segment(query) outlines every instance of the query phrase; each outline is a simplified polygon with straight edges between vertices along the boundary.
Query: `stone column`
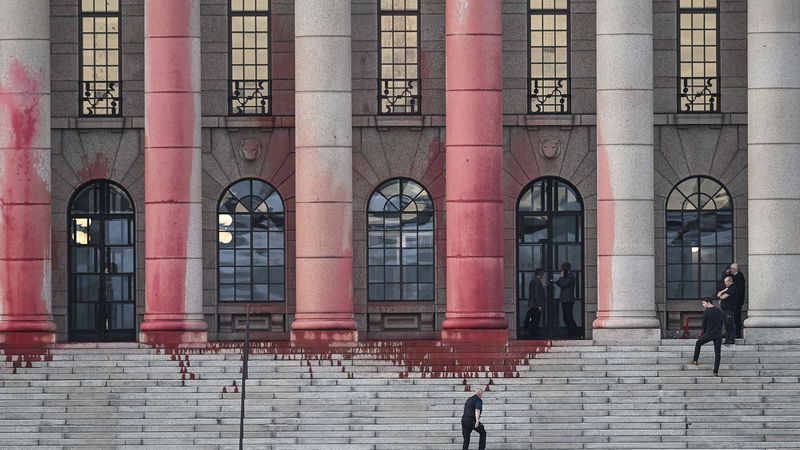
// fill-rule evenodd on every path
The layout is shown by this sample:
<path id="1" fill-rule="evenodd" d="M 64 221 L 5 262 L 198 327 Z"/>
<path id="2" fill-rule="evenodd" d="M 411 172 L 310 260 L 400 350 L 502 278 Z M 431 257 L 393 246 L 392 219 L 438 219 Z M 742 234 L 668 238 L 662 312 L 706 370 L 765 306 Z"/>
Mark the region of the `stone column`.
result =
<path id="1" fill-rule="evenodd" d="M 206 340 L 206 325 L 202 316 L 201 173 L 200 2 L 193 0 L 145 0 L 145 250 L 146 302 L 145 319 L 141 326 L 141 341 L 149 343 L 169 343 L 202 342 Z"/>
<path id="2" fill-rule="evenodd" d="M 748 342 L 800 342 L 800 304 L 797 293 L 800 287 L 797 271 L 800 263 L 800 130 L 797 122 L 800 115 L 800 68 L 797 63 L 800 52 L 800 2 L 793 0 L 750 0 L 748 4 L 747 16 L 748 72 L 748 189 L 749 311 L 744 326 L 744 335 Z"/>
<path id="3" fill-rule="evenodd" d="M 504 317 L 503 254 L 503 193 L 502 172 L 503 164 L 502 51 L 502 25 L 501 2 L 490 0 L 446 0 L 446 140 L 447 308 L 442 337 L 446 341 L 502 340 L 508 339 L 508 323 Z"/>
<path id="4" fill-rule="evenodd" d="M 652 2 L 637 0 L 597 0 L 596 24 L 597 66 L 597 230 L 598 252 L 598 313 L 593 325 L 593 336 L 595 340 L 640 339 L 660 339 L 660 326 L 656 315 L 653 290 L 655 274 L 654 263 L 654 195 L 653 46 Z"/>
<path id="5" fill-rule="evenodd" d="M 50 2 L 46 0 L 7 0 L 0 2 L 0 343 L 27 346 L 55 342 L 55 326 L 52 320 L 51 259 L 51 167 L 50 152 L 51 140 L 50 117 Z"/>
<path id="6" fill-rule="evenodd" d="M 352 98 L 351 75 L 351 0 L 296 0 L 295 5 L 295 28 L 296 216 L 296 316 L 292 326 L 291 340 L 296 341 L 327 342 L 352 342 L 357 339 L 356 324 L 353 318 L 352 218 Z"/>

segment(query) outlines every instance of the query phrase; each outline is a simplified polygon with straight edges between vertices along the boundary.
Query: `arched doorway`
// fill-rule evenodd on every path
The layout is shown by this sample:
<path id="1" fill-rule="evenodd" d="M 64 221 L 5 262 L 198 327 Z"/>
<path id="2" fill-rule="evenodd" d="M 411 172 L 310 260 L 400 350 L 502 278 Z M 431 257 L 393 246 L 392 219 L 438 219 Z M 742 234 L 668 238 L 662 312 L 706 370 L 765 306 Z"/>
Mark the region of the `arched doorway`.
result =
<path id="1" fill-rule="evenodd" d="M 73 196 L 69 204 L 69 309 L 69 339 L 73 341 L 136 341 L 135 293 L 135 222 L 133 202 L 128 194 L 117 184 L 107 180 L 95 180 L 81 187 Z"/>
<path id="2" fill-rule="evenodd" d="M 522 339 L 540 338 L 545 339 L 582 337 L 584 332 L 585 303 L 584 298 L 584 210 L 582 200 L 576 189 L 564 180 L 554 177 L 546 177 L 531 182 L 522 192 L 517 203 L 517 287 L 516 291 L 517 313 L 517 338 Z M 574 303 L 570 305 L 559 302 L 560 290 L 557 284 L 550 281 L 560 279 L 562 263 L 569 263 L 575 279 Z M 565 325 L 564 316 L 569 316 L 569 306 L 578 331 L 572 331 Z M 531 307 L 541 308 L 541 313 L 530 311 Z M 538 279 L 536 269 L 542 269 Z M 526 322 L 526 316 L 531 312 L 530 319 Z M 536 321 L 538 315 L 538 327 Z"/>

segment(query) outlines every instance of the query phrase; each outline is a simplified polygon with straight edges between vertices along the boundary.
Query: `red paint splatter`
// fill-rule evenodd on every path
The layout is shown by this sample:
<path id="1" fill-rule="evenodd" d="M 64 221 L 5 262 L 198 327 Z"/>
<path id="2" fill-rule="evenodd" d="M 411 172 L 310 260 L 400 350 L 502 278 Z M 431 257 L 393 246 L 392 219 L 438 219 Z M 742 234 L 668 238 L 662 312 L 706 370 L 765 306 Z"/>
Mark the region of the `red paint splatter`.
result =
<path id="1" fill-rule="evenodd" d="M 86 157 L 82 157 L 83 167 L 82 169 L 78 171 L 78 175 L 82 183 L 92 179 L 108 178 L 110 173 L 109 166 L 109 161 L 107 157 L 104 153 L 96 153 L 93 162 L 89 163 Z"/>
<path id="2" fill-rule="evenodd" d="M 605 256 L 613 255 L 615 238 L 615 203 L 611 201 L 603 201 L 615 198 L 611 182 L 611 170 L 609 158 L 606 148 L 603 144 L 602 129 L 598 120 L 597 127 L 597 183 L 598 195 L 597 218 L 598 272 L 598 316 L 594 323 L 592 328 L 604 328 L 605 315 L 613 309 L 613 265 L 610 258 L 601 258 Z"/>

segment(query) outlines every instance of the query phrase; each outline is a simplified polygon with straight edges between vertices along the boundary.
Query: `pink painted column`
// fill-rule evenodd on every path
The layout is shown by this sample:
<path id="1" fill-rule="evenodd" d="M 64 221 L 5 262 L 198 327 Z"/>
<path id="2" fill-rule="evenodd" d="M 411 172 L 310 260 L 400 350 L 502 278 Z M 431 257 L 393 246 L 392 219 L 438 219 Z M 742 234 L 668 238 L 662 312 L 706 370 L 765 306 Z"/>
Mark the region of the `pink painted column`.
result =
<path id="1" fill-rule="evenodd" d="M 292 342 L 339 344 L 348 344 L 357 341 L 356 323 L 353 317 L 352 218 L 352 98 L 351 75 L 351 0 L 295 0 L 295 23 L 296 197 L 296 313 L 291 335 Z"/>
<path id="2" fill-rule="evenodd" d="M 0 344 L 28 346 L 55 343 L 55 328 L 51 312 L 51 246 L 50 139 L 50 13 L 48 0 L 14 1 L 0 2 Z"/>
<path id="3" fill-rule="evenodd" d="M 508 326 L 503 309 L 503 194 L 502 171 L 503 164 L 502 91 L 502 25 L 501 2 L 493 0 L 447 0 L 446 5 L 446 139 L 447 309 L 442 338 L 447 341 L 480 340 L 506 340 Z"/>
<path id="4" fill-rule="evenodd" d="M 148 343 L 175 343 L 202 342 L 207 339 L 202 312 L 201 187 L 200 2 L 193 0 L 146 0 L 145 7 L 145 244 L 146 300 L 145 318 L 141 326 L 140 341 Z"/>

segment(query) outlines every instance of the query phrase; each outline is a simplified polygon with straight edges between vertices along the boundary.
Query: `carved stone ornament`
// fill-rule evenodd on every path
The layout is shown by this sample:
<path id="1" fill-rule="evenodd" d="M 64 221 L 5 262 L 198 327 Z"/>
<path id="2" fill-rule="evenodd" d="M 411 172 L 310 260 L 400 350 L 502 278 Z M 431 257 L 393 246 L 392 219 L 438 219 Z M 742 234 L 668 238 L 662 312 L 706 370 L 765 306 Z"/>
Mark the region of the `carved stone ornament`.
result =
<path id="1" fill-rule="evenodd" d="M 560 153 L 560 141 L 558 140 L 553 141 L 549 140 L 544 140 L 540 139 L 538 149 L 541 156 L 548 159 L 556 158 Z"/>
<path id="2" fill-rule="evenodd" d="M 261 154 L 262 150 L 262 141 L 255 139 L 245 139 L 239 141 L 240 153 L 245 160 L 249 161 L 253 161 L 259 158 Z"/>

